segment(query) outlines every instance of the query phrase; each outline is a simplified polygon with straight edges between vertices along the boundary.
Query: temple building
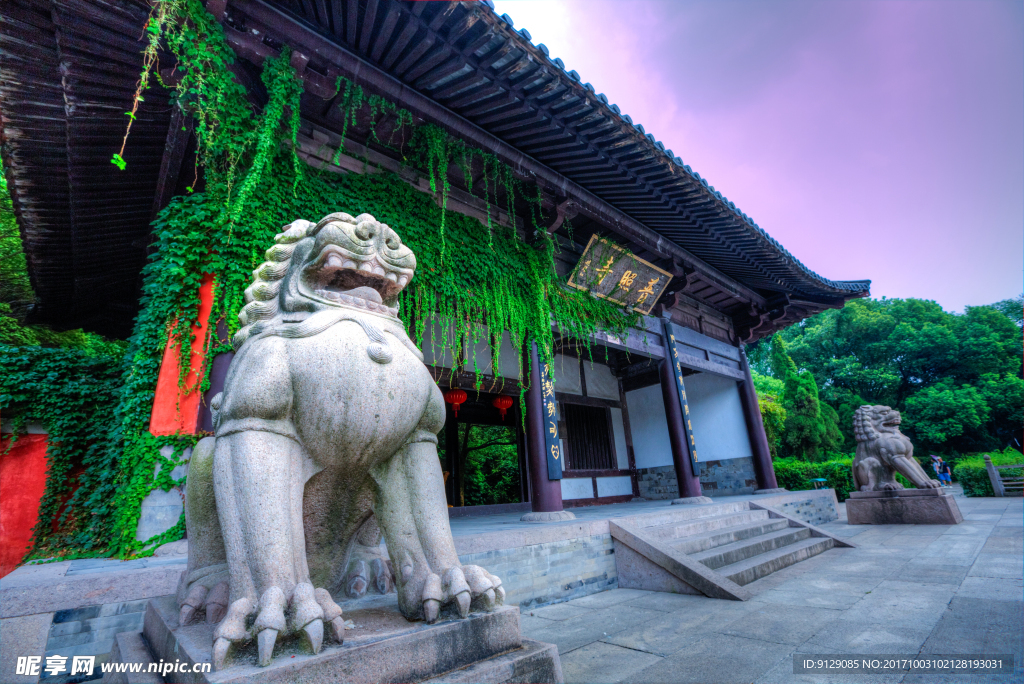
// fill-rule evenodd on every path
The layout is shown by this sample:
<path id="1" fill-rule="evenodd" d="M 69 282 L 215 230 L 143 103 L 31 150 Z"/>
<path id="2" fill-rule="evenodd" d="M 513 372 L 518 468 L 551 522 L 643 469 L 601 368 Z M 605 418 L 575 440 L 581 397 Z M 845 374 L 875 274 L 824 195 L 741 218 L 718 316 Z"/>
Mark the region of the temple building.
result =
<path id="1" fill-rule="evenodd" d="M 459 341 L 457 353 L 428 343 L 444 336 L 445 320 L 430 320 L 424 358 L 449 401 L 442 456 L 453 516 L 476 512 L 556 513 L 576 506 L 656 499 L 747 494 L 778 488 L 744 346 L 825 309 L 868 295 L 870 281 L 833 281 L 810 270 L 661 142 L 520 28 L 485 2 L 206 0 L 237 60 L 231 70 L 257 103 L 266 102 L 260 68 L 286 48 L 302 87 L 298 153 L 308 165 L 337 174 L 396 173 L 425 193 L 437 195 L 422 174 L 408 166 L 399 148 L 377 138 L 375 126 L 405 132 L 428 123 L 504 164 L 527 191 L 499 209 L 489 200 L 486 173 L 449 169 L 446 209 L 511 227 L 529 241 L 539 226 L 554 239 L 557 273 L 571 285 L 640 311 L 635 328 L 620 334 L 599 332 L 584 341 L 556 329 L 551 364 L 542 364 L 535 347 L 516 348 L 506 331 L 487 330 Z M 196 129 L 162 87 L 150 88 L 135 115 L 125 152 L 126 172 L 109 162 L 121 144 L 140 72 L 150 5 L 134 0 L 6 0 L 0 8 L 0 130 L 3 162 L 38 303 L 31 321 L 126 338 L 140 307 L 142 272 L 150 253 L 153 219 L 174 198 L 198 183 Z M 519 463 L 515 495 L 485 508 L 468 506 L 462 495 L 468 425 L 504 428 Z M 149 428 L 156 435 L 212 429 L 208 401 L 223 380 L 230 355 L 214 359 L 208 396 L 179 396 L 173 355 L 167 353 Z M 344 82 L 390 106 L 343 110 Z M 167 56 L 156 68 L 166 83 L 174 85 L 173 63 Z M 158 514 L 143 538 L 168 526 Z M 201 331 L 217 336 L 216 322 L 205 320 Z M 496 359 L 489 339 L 505 335 Z"/>

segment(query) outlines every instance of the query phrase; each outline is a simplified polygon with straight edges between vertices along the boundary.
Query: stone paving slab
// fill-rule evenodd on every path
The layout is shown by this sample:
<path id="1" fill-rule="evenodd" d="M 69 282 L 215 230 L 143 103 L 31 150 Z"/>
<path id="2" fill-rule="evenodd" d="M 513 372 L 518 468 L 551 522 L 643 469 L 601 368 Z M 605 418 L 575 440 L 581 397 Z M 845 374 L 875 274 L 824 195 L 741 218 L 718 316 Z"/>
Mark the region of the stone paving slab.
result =
<path id="1" fill-rule="evenodd" d="M 648 667 L 661 660 L 660 656 L 633 650 L 602 642 L 594 642 L 575 650 L 560 659 L 566 683 L 585 682 L 600 682 L 606 684 L 614 684 L 622 681 L 637 671 Z"/>
<path id="2" fill-rule="evenodd" d="M 695 596 L 651 593 L 638 596 L 615 590 L 559 605 L 575 609 L 547 607 L 554 620 L 524 616 L 523 636 L 558 642 L 557 632 L 564 631 L 559 647 L 567 682 L 727 682 L 885 683 L 1024 682 L 1024 580 L 1022 574 L 1024 539 L 1024 508 L 1020 499 L 968 499 L 957 495 L 957 502 L 968 521 L 958 526 L 849 526 L 844 518 L 820 527 L 841 538 L 857 540 L 858 549 L 835 549 L 746 585 L 756 595 L 746 603 Z M 1018 672 L 1005 675 L 794 675 L 792 658 L 807 654 L 867 654 L 995 653 L 1013 653 Z M 609 631 L 602 624 L 617 613 L 617 620 Z"/>

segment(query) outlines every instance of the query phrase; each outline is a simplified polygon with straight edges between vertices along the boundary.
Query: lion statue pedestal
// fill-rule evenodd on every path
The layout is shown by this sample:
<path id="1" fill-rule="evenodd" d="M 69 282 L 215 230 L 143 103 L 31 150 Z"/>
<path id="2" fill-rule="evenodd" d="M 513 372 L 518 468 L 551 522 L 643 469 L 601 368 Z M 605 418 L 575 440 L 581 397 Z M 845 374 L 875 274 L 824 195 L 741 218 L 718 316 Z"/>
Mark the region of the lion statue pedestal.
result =
<path id="1" fill-rule="evenodd" d="M 899 430 L 901 419 L 900 413 L 886 406 L 874 406 L 864 405 L 857 410 L 853 419 L 857 448 L 853 465 L 853 478 L 857 488 L 846 501 L 848 524 L 958 524 L 964 520 L 953 496 L 944 490 L 939 482 L 928 477 L 920 465 L 913 457 L 913 444 Z M 895 479 L 898 472 L 913 483 L 916 489 L 907 489 Z"/>
<path id="2" fill-rule="evenodd" d="M 295 220 L 277 236 L 247 291 L 224 389 L 211 400 L 215 434 L 198 442 L 189 464 L 185 509 L 189 542 L 188 563 L 175 597 L 150 602 L 143 633 L 156 656 L 212 664 L 212 671 L 189 681 L 332 681 L 415 682 L 465 667 L 474 681 L 562 681 L 556 647 L 520 638 L 518 607 L 502 607 L 505 595 L 501 580 L 480 567 L 459 562 L 450 528 L 436 435 L 446 420 L 443 397 L 397 314 L 399 295 L 415 274 L 416 257 L 391 228 L 366 214 L 356 217 L 337 212 L 316 222 Z"/>

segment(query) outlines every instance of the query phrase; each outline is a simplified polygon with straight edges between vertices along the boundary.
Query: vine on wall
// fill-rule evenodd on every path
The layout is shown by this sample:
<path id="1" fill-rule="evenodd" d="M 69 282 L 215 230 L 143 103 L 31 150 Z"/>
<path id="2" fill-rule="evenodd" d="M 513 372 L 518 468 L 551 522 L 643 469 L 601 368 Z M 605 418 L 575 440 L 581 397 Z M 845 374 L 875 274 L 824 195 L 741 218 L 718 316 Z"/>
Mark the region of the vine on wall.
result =
<path id="1" fill-rule="evenodd" d="M 494 156 L 469 147 L 432 125 L 418 126 L 409 143 L 408 160 L 424 170 L 442 205 L 391 172 L 342 175 L 310 168 L 295 155 L 302 86 L 290 66 L 288 49 L 263 64 L 268 103 L 258 112 L 228 69 L 234 60 L 218 25 L 197 0 L 169 0 L 157 4 L 148 26 L 151 37 L 137 97 L 142 98 L 160 48 L 167 47 L 177 60 L 176 103 L 195 119 L 199 158 L 206 178 L 205 191 L 175 198 L 153 223 L 153 254 L 145 270 L 141 307 L 121 370 L 122 389 L 111 429 L 95 439 L 97 455 L 89 461 L 91 484 L 77 500 L 89 508 L 91 523 L 74 543 L 79 547 L 125 557 L 148 552 L 159 543 L 181 537 L 183 522 L 154 540 L 135 540 L 142 499 L 156 487 L 166 490 L 177 484 L 169 475 L 195 436 L 154 437 L 147 429 L 163 350 L 169 338 L 182 350 L 180 383 L 185 384 L 194 323 L 198 320 L 200 283 L 206 273 L 215 276 L 215 292 L 211 324 L 222 319 L 233 334 L 247 285 L 281 227 L 300 217 L 314 221 L 331 212 L 367 213 L 392 226 L 417 255 L 418 274 L 402 294 L 399 312 L 415 342 L 449 349 L 450 358 L 459 358 L 463 339 L 478 341 L 489 331 L 506 331 L 517 348 L 531 338 L 537 342 L 543 359 L 551 360 L 554 322 L 562 333 L 584 341 L 600 328 L 622 333 L 638 319 L 612 304 L 566 288 L 554 270 L 552 239 L 540 225 L 540 190 L 526 186 Z M 447 210 L 450 166 L 460 165 L 470 187 L 473 162 L 482 164 L 488 218 L 486 228 L 478 220 Z M 399 127 L 412 124 L 412 116 L 378 97 L 367 98 L 357 86 L 339 80 L 346 129 L 367 106 L 373 122 L 379 113 L 394 112 Z M 528 205 L 536 240 L 528 245 L 516 230 L 516 198 Z M 503 195 L 510 226 L 491 221 L 490 205 Z M 61 484 L 51 477 L 47 486 L 47 500 L 60 496 Z M 36 553 L 53 551 L 41 530 L 36 536 Z M 208 360 L 221 349 L 209 338 L 204 343 Z M 394 144 L 395 129 L 384 143 L 371 125 L 371 136 L 382 145 Z M 499 359 L 501 335 L 494 334 L 492 358 Z M 171 456 L 160 455 L 165 446 L 174 447 Z"/>

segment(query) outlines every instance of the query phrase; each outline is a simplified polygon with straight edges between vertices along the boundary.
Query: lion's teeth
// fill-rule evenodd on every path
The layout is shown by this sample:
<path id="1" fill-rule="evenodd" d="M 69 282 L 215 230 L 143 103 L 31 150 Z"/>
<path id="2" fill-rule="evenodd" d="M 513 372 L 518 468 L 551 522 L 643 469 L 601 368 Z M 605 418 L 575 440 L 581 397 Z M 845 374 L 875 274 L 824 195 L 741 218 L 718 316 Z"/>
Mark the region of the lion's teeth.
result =
<path id="1" fill-rule="evenodd" d="M 354 261 L 350 260 L 345 260 L 343 264 L 343 268 L 350 269 L 354 269 L 356 268 L 356 264 Z"/>
<path id="2" fill-rule="evenodd" d="M 326 265 L 333 268 L 343 268 L 342 260 L 341 256 L 337 254 L 330 254 L 327 258 Z"/>
<path id="3" fill-rule="evenodd" d="M 388 272 L 385 277 L 389 280 L 393 282 L 397 282 L 398 279 L 396 274 L 392 272 Z"/>
<path id="4" fill-rule="evenodd" d="M 409 281 L 408 277 L 404 276 L 399 277 L 397 282 L 400 287 L 404 287 Z"/>
<path id="5" fill-rule="evenodd" d="M 378 265 L 374 265 L 373 268 L 373 273 L 380 276 L 384 276 L 385 274 L 385 270 L 382 266 Z"/>
<path id="6" fill-rule="evenodd" d="M 373 269 L 370 263 L 366 262 L 364 262 L 359 266 L 359 270 L 362 271 L 371 272 L 374 270 Z"/>

